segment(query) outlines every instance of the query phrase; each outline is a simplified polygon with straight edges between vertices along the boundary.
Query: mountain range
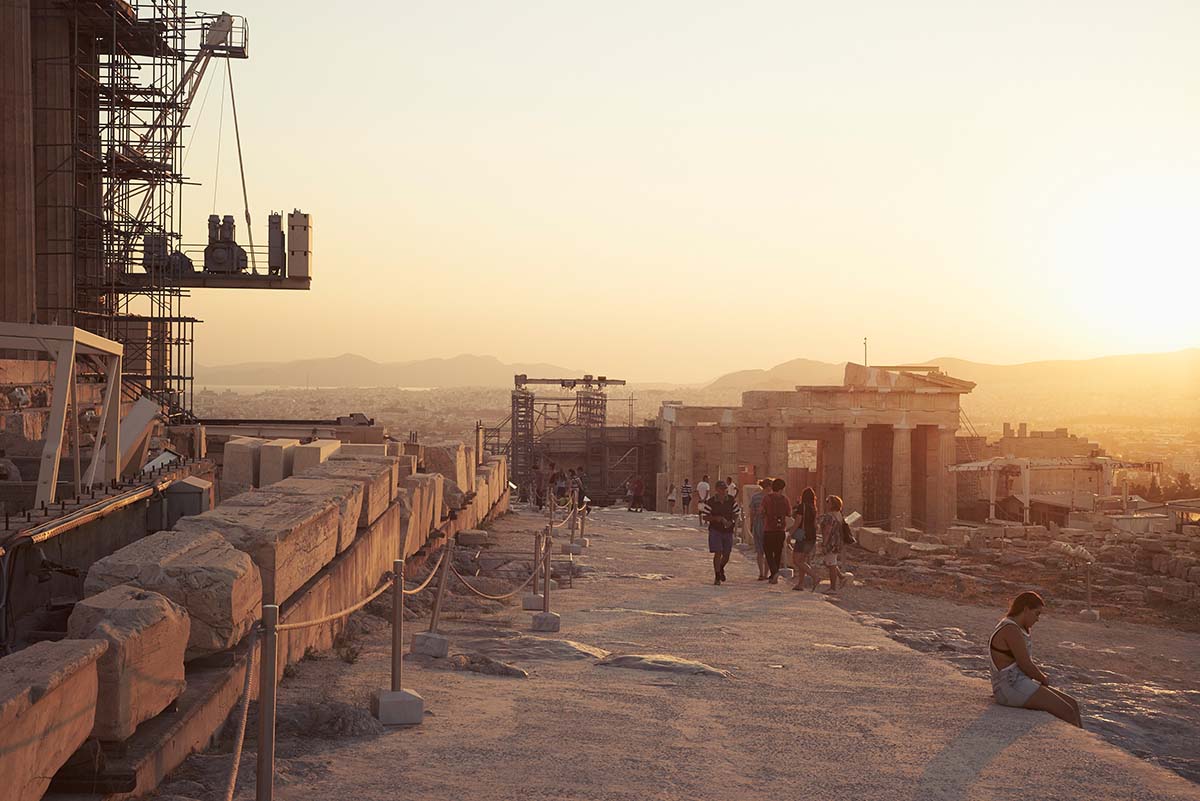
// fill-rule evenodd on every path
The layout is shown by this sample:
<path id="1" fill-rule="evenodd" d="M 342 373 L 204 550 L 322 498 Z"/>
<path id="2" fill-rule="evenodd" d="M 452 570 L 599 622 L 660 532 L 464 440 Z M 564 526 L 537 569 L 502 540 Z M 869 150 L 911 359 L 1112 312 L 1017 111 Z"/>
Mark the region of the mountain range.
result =
<path id="1" fill-rule="evenodd" d="M 1161 400 L 1196 401 L 1196 413 L 1200 416 L 1200 347 L 1174 352 L 1103 357 L 1084 360 L 1041 361 L 1007 365 L 986 364 L 947 356 L 915 363 L 937 365 L 944 373 L 978 383 L 972 398 L 980 402 L 1019 395 L 1030 398 L 1080 399 L 1085 406 L 1090 398 L 1120 396 L 1129 405 L 1153 406 Z M 510 387 L 514 374 L 524 373 L 532 377 L 580 376 L 579 370 L 545 363 L 505 363 L 492 356 L 462 355 L 450 358 L 380 363 L 354 354 L 286 362 L 255 362 L 216 367 L 197 367 L 197 385 L 319 386 L 356 387 Z M 797 358 L 767 369 L 740 370 L 719 377 L 702 389 L 726 394 L 755 389 L 790 389 L 797 385 L 835 385 L 841 383 L 845 364 Z"/>
<path id="2" fill-rule="evenodd" d="M 1053 390 L 1060 387 L 1075 392 L 1167 394 L 1200 397 L 1200 347 L 1174 352 L 1110 356 L 1081 360 L 1040 361 L 1008 365 L 987 364 L 950 357 L 944 357 L 915 362 L 911 364 L 935 365 L 951 376 L 975 382 L 984 392 L 1017 389 Z M 709 389 L 790 389 L 798 385 L 841 384 L 845 363 L 828 363 L 797 358 L 766 370 L 746 370 L 725 374 L 709 385 Z"/>

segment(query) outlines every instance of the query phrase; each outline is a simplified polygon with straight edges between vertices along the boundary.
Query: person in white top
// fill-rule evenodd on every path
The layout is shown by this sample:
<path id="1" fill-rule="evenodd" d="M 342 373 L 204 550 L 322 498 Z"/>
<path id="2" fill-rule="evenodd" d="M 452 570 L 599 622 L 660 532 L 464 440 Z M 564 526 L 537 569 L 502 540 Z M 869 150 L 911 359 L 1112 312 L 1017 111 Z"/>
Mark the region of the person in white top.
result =
<path id="1" fill-rule="evenodd" d="M 1068 694 L 1050 687 L 1049 677 L 1032 662 L 1032 640 L 1030 629 L 1038 620 L 1045 605 L 1043 600 L 1036 592 L 1022 592 L 1012 602 L 1007 616 L 998 623 L 990 639 L 989 658 L 994 699 L 1001 705 L 1046 711 L 1082 729 L 1081 716 L 1078 702 Z"/>
<path id="2" fill-rule="evenodd" d="M 705 474 L 700 482 L 695 485 L 696 493 L 698 497 L 697 505 L 699 514 L 701 518 L 701 522 L 703 522 L 703 512 L 700 511 L 706 503 L 710 494 L 711 488 L 709 481 L 709 477 Z"/>

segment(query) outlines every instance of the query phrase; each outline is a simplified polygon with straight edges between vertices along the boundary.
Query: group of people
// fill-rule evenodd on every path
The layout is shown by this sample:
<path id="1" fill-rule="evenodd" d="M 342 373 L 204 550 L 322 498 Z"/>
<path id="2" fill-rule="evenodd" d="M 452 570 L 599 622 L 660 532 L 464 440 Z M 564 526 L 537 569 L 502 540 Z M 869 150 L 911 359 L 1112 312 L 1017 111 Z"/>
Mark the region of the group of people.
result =
<path id="1" fill-rule="evenodd" d="M 781 571 L 785 547 L 790 544 L 792 565 L 795 575 L 794 590 L 804 590 L 806 578 L 811 580 L 811 589 L 815 592 L 822 578 L 813 562 L 817 561 L 826 568 L 831 592 L 836 592 L 848 585 L 853 575 L 841 571 L 838 559 L 845 545 L 853 542 L 853 536 L 842 515 L 843 501 L 836 495 L 826 496 L 819 514 L 814 490 L 810 487 L 804 489 L 798 502 L 793 505 L 785 493 L 786 482 L 779 478 L 761 480 L 748 503 L 750 528 L 758 567 L 758 580 L 777 585 Z M 713 555 L 714 585 L 727 581 L 725 570 L 732 550 L 737 526 L 743 519 L 743 512 L 737 498 L 737 487 L 731 478 L 717 482 L 713 491 L 709 490 L 708 475 L 695 487 L 699 500 L 698 513 L 702 522 L 708 525 L 709 549 Z M 682 487 L 689 487 L 686 478 Z"/>
<path id="2" fill-rule="evenodd" d="M 812 579 L 814 592 L 822 577 L 813 563 L 818 562 L 827 569 L 831 593 L 843 588 L 853 575 L 842 572 L 839 563 L 844 547 L 854 543 L 853 535 L 842 514 L 843 500 L 834 494 L 824 498 L 822 514 L 818 514 L 815 491 L 810 487 L 803 489 L 799 502 L 793 506 L 784 492 L 787 483 L 779 479 L 763 479 L 747 504 L 760 581 L 778 584 L 785 544 L 790 541 L 795 578 L 794 590 L 802 590 L 806 576 Z M 1070 695 L 1050 686 L 1049 676 L 1033 662 L 1031 630 L 1045 608 L 1045 602 L 1036 592 L 1022 592 L 1013 600 L 1007 614 L 996 626 L 988 642 L 993 697 L 1000 705 L 1045 711 L 1077 727 L 1083 727 L 1079 703 Z M 710 490 L 707 476 L 696 486 L 701 520 L 707 524 L 715 586 L 727 582 L 726 570 L 734 543 L 736 526 L 744 518 L 732 479 L 720 481 Z M 686 479 L 678 496 L 668 496 L 669 503 L 685 496 L 684 512 L 692 496 Z"/>
<path id="3" fill-rule="evenodd" d="M 534 502 L 539 510 L 543 509 L 550 494 L 560 500 L 572 493 L 576 493 L 576 497 L 583 498 L 585 490 L 586 475 L 582 466 L 564 471 L 553 462 L 549 462 L 548 467 L 544 469 L 540 466 L 534 468 Z"/>

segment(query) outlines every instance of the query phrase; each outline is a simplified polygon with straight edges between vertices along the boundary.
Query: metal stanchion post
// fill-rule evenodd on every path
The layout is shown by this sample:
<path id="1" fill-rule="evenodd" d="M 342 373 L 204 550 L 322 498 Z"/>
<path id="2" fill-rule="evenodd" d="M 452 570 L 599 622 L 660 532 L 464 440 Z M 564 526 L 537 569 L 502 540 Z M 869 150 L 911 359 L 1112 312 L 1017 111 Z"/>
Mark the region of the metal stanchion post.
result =
<path id="1" fill-rule="evenodd" d="M 394 578 L 393 583 L 392 657 L 391 690 L 396 693 L 402 690 L 403 652 L 404 571 L 405 563 L 404 559 L 395 559 L 393 565 Z"/>
<path id="2" fill-rule="evenodd" d="M 261 667 L 259 687 L 257 771 L 256 778 L 256 801 L 273 801 L 273 774 L 274 768 L 277 664 L 277 630 L 279 611 L 278 605 L 264 605 L 262 621 L 263 631 L 261 642 Z"/>
<path id="3" fill-rule="evenodd" d="M 436 634 L 440 615 L 441 608 L 448 583 L 449 568 L 453 555 L 454 538 L 448 538 L 445 545 L 446 551 L 441 568 L 438 588 L 431 614 L 429 633 Z"/>
<path id="4" fill-rule="evenodd" d="M 544 556 L 545 562 L 544 569 L 543 612 L 550 613 L 550 601 L 551 579 L 552 567 L 551 560 L 552 558 L 551 537 L 547 537 Z"/>
<path id="5" fill-rule="evenodd" d="M 384 725 L 420 725 L 424 716 L 424 700 L 418 693 L 403 689 L 403 639 L 404 575 L 405 559 L 397 559 L 393 561 L 392 648 L 392 658 L 390 691 L 379 690 L 371 699 L 371 713 Z"/>
<path id="6" fill-rule="evenodd" d="M 1087 609 L 1092 610 L 1092 563 L 1088 562 L 1086 566 L 1086 593 Z"/>

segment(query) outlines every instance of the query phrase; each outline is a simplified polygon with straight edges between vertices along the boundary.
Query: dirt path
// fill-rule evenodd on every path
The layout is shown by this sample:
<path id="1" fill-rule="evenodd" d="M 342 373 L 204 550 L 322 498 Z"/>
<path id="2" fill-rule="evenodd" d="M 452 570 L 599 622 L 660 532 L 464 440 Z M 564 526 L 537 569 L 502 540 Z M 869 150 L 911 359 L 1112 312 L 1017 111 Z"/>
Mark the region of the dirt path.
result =
<path id="1" fill-rule="evenodd" d="M 485 654 L 529 671 L 526 679 L 438 669 L 421 658 L 407 661 L 405 685 L 424 694 L 429 713 L 420 727 L 383 732 L 365 712 L 371 692 L 387 684 L 387 631 L 378 620 L 367 625 L 353 666 L 331 656 L 305 663 L 282 686 L 276 798 L 284 801 L 322 799 L 750 799 L 794 795 L 808 799 L 1200 799 L 1200 787 L 1045 715 L 991 705 L 986 683 L 889 638 L 881 628 L 861 624 L 822 597 L 754 581 L 754 563 L 736 552 L 728 570 L 732 583 L 714 588 L 702 533 L 679 518 L 601 511 L 588 526 L 593 544 L 579 561 L 595 572 L 552 598 L 563 619 L 563 631 L 544 640 L 528 634 L 529 614 L 510 607 L 492 615 L 467 614 L 444 625 L 455 652 Z M 618 654 L 666 654 L 703 663 L 727 675 L 702 675 L 598 666 L 596 652 L 578 653 L 564 639 Z M 228 756 L 196 756 L 163 792 L 211 798 Z M 537 525 L 533 517 L 518 515 L 502 520 L 497 530 L 515 532 Z M 252 794 L 253 754 L 246 756 L 242 794 Z"/>

